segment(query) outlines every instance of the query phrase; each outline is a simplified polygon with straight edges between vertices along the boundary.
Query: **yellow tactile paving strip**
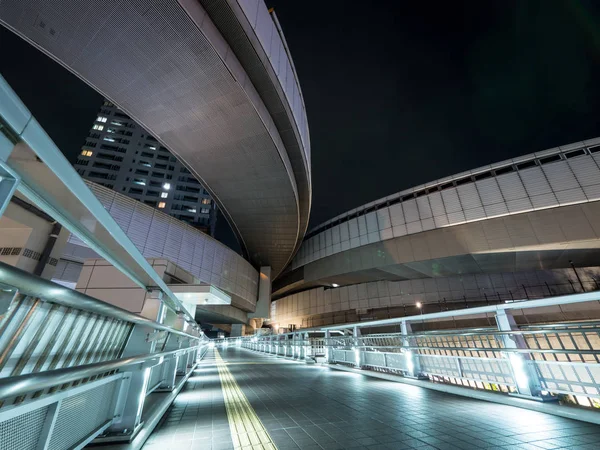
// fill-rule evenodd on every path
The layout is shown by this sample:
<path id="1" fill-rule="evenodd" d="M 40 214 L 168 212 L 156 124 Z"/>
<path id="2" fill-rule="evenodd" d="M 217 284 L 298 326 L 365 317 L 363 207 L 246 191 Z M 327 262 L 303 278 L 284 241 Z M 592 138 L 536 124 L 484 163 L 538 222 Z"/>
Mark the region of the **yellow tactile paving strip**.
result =
<path id="1" fill-rule="evenodd" d="M 250 450 L 277 450 L 276 446 L 254 410 L 227 367 L 219 352 L 215 349 L 214 351 L 220 379 L 233 442 L 235 449 Z"/>

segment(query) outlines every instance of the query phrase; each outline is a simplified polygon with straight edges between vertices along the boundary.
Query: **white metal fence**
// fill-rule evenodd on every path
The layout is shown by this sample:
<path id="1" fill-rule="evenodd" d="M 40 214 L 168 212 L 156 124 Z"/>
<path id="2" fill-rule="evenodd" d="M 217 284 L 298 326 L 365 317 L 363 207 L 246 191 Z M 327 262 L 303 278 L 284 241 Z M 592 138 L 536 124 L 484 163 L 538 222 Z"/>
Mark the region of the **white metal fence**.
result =
<path id="1" fill-rule="evenodd" d="M 427 379 L 436 382 L 521 395 L 530 398 L 556 399 L 587 406 L 600 407 L 600 322 L 594 321 L 517 325 L 512 315 L 514 309 L 534 313 L 536 309 L 559 305 L 600 301 L 600 293 L 596 292 L 514 303 L 377 321 L 327 326 L 319 329 L 303 329 L 284 334 L 238 338 L 237 343 L 242 347 L 261 352 L 300 359 L 315 359 L 334 364 L 341 364 L 363 369 L 393 373 L 407 377 Z M 462 318 L 488 318 L 493 325 L 483 328 L 457 329 L 435 329 L 436 322 Z M 411 323 L 427 323 L 428 331 L 412 332 Z M 399 331 L 381 333 L 382 327 Z"/>
<path id="2" fill-rule="evenodd" d="M 143 423 L 156 421 L 156 417 L 144 416 L 144 406 L 149 395 L 158 390 L 176 394 L 192 371 L 198 358 L 206 351 L 208 340 L 198 331 L 184 332 L 155 322 L 0 263 L 1 280 L 0 311 L 0 450 L 27 449 L 54 449 L 81 448 L 94 439 L 131 441 L 143 427 Z M 163 403 L 174 397 L 163 396 Z M 155 414 L 162 408 L 153 408 Z"/>

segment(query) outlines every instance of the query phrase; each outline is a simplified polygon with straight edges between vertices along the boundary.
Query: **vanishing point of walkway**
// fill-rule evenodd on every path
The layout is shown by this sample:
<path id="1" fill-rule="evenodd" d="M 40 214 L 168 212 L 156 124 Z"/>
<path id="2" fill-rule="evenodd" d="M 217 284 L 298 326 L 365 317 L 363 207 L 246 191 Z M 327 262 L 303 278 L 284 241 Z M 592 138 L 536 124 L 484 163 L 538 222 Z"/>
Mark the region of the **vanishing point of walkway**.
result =
<path id="1" fill-rule="evenodd" d="M 144 450 L 164 450 L 289 449 L 417 449 L 422 450 L 481 449 L 525 450 L 556 449 L 589 450 L 600 448 L 600 426 L 513 407 L 476 400 L 347 372 L 261 355 L 241 348 L 226 348 L 209 352 L 174 403 L 160 425 L 146 443 Z"/>

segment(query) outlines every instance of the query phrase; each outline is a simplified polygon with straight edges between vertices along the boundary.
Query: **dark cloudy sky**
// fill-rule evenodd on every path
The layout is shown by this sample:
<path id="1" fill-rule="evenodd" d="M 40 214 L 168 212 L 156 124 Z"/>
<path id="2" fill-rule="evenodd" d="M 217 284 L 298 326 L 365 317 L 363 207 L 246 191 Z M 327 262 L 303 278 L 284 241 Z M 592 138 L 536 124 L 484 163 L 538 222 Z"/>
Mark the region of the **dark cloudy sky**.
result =
<path id="1" fill-rule="evenodd" d="M 592 1 L 514 0 L 454 2 L 423 1 L 363 2 L 340 1 L 272 0 L 267 6 L 274 6 L 285 33 L 299 76 L 308 112 L 312 146 L 313 201 L 311 225 L 378 198 L 424 182 L 514 156 L 600 135 L 600 3 Z M 50 60 L 2 28 L 0 70 L 63 151 L 75 156 L 98 109 L 102 97 Z"/>

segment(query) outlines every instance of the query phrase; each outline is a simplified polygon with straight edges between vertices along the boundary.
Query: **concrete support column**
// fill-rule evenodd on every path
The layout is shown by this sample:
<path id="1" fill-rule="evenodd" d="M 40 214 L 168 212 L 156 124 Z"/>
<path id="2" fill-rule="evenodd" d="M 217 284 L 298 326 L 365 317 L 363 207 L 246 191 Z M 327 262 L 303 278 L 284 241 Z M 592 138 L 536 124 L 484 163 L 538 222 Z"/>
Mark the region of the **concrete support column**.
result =
<path id="1" fill-rule="evenodd" d="M 507 357 L 510 364 L 519 395 L 524 396 L 529 398 L 534 397 L 540 399 L 542 398 L 540 381 L 537 373 L 531 362 L 530 355 L 526 353 L 507 352 Z M 497 326 L 500 331 L 515 331 L 519 329 L 512 315 L 505 310 L 499 310 L 496 314 L 496 318 Z M 504 335 L 499 338 L 504 342 L 504 347 L 508 349 L 524 349 L 528 348 L 524 338 L 518 333 L 513 335 Z"/>
<path id="2" fill-rule="evenodd" d="M 264 266 L 260 268 L 258 288 L 258 297 L 256 305 L 256 309 L 254 313 L 249 313 L 248 316 L 249 319 L 255 318 L 266 319 L 270 317 L 271 298 L 271 266 Z"/>
<path id="3" fill-rule="evenodd" d="M 245 325 L 241 324 L 232 324 L 231 327 L 231 332 L 230 337 L 240 337 L 244 336 L 245 330 Z"/>

